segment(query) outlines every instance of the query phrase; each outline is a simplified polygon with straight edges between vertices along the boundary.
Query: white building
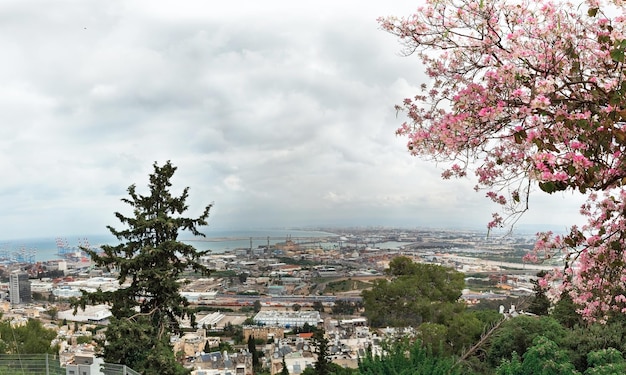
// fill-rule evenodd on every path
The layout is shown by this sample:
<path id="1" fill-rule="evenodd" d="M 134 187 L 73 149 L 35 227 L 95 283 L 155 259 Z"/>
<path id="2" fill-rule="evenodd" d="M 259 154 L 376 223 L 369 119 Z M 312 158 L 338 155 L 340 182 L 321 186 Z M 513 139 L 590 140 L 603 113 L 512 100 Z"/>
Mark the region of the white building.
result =
<path id="1" fill-rule="evenodd" d="M 66 375 L 102 375 L 101 366 L 104 362 L 102 358 L 95 357 L 94 355 L 80 355 L 76 354 L 73 363 L 66 365 Z"/>
<path id="2" fill-rule="evenodd" d="M 72 288 L 68 286 L 64 286 L 59 288 L 53 289 L 52 294 L 57 297 L 59 298 L 63 298 L 68 299 L 72 297 L 79 297 L 83 294 L 82 293 L 79 289 Z"/>
<path id="3" fill-rule="evenodd" d="M 89 322 L 98 323 L 102 324 L 106 322 L 108 318 L 112 316 L 110 310 L 110 306 L 102 304 L 101 305 L 91 306 L 86 306 L 84 310 L 78 309 L 74 315 L 74 309 L 66 310 L 58 313 L 58 319 L 70 321 L 83 322 Z"/>
<path id="4" fill-rule="evenodd" d="M 301 327 L 306 323 L 312 326 L 317 326 L 321 321 L 321 319 L 319 311 L 279 311 L 270 310 L 266 311 L 260 311 L 253 319 L 256 323 L 271 326 L 280 326 L 288 328 L 291 327 Z"/>
<path id="5" fill-rule="evenodd" d="M 221 320 L 225 318 L 225 314 L 218 312 L 212 312 L 196 320 L 197 325 L 198 327 L 202 327 L 206 325 L 206 327 L 211 328 L 217 325 Z"/>
<path id="6" fill-rule="evenodd" d="M 33 292 L 44 293 L 48 293 L 52 291 L 53 289 L 53 283 L 48 281 L 31 281 L 31 291 Z"/>

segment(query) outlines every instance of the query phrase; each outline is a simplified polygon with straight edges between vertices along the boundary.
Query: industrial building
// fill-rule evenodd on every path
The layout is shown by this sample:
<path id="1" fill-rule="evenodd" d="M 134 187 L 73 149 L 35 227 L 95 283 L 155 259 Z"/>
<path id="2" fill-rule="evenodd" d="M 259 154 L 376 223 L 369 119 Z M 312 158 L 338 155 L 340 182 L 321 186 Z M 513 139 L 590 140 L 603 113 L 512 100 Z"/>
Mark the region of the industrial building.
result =
<path id="1" fill-rule="evenodd" d="M 317 311 L 260 311 L 253 319 L 256 324 L 271 326 L 279 326 L 287 328 L 294 327 L 302 327 L 306 323 L 311 326 L 316 327 L 321 321 L 320 313 Z"/>

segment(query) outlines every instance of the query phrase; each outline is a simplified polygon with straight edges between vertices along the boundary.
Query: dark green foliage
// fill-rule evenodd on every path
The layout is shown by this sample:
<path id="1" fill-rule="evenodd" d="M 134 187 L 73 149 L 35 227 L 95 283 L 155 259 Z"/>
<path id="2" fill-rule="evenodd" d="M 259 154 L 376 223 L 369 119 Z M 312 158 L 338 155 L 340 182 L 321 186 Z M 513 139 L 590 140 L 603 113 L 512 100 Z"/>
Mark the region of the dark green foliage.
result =
<path id="1" fill-rule="evenodd" d="M 0 322 L 0 354 L 43 354 L 45 353 L 54 354 L 58 353 L 58 346 L 51 346 L 51 342 L 56 336 L 56 331 L 44 328 L 40 320 L 29 319 L 25 325 L 12 327 L 9 320 L 4 320 Z"/>
<path id="2" fill-rule="evenodd" d="M 231 336 L 235 334 L 236 328 L 229 320 L 224 326 L 223 331 L 226 336 Z"/>
<path id="3" fill-rule="evenodd" d="M 58 309 L 55 307 L 50 307 L 47 311 L 46 309 L 46 314 L 48 314 L 51 320 L 56 320 L 58 315 Z"/>
<path id="4" fill-rule="evenodd" d="M 513 352 L 510 359 L 504 359 L 501 364 L 496 371 L 496 375 L 518 375 L 523 373 L 523 367 L 521 359 L 519 355 L 515 352 Z"/>
<path id="5" fill-rule="evenodd" d="M 390 263 L 388 274 L 393 278 L 389 280 L 376 280 L 371 290 L 364 290 L 362 293 L 366 316 L 373 327 L 392 326 L 396 327 L 417 326 L 424 322 L 432 322 L 443 324 L 454 314 L 464 310 L 464 305 L 458 302 L 464 286 L 464 275 L 450 268 L 429 264 L 413 263 L 410 258 L 401 256 L 393 259 Z"/>
<path id="6" fill-rule="evenodd" d="M 548 311 L 550 307 L 551 303 L 546 294 L 547 289 L 542 287 L 538 280 L 532 280 L 534 294 L 531 300 L 527 309 L 528 312 L 538 315 L 548 315 Z M 537 278 L 541 278 L 546 275 L 546 271 L 542 271 L 537 274 Z"/>
<path id="7" fill-rule="evenodd" d="M 82 336 L 78 336 L 76 342 L 78 345 L 82 344 L 86 344 L 91 343 L 94 341 L 92 336 L 90 335 L 86 335 Z"/>
<path id="8" fill-rule="evenodd" d="M 625 361 L 622 353 L 616 349 L 610 348 L 589 353 L 587 361 L 591 367 L 583 374 L 588 375 L 603 375 L 626 374 L 626 361 Z"/>
<path id="9" fill-rule="evenodd" d="M 333 375 L 360 375 L 358 371 L 358 369 L 345 368 L 335 363 L 331 363 L 329 364 L 330 374 Z"/>
<path id="10" fill-rule="evenodd" d="M 523 356 L 523 361 L 520 361 L 518 354 L 514 353 L 511 360 L 504 360 L 495 373 L 498 375 L 575 375 L 580 374 L 569 361 L 567 353 L 563 350 L 553 341 L 543 336 L 537 336 L 533 342 L 533 344 Z"/>
<path id="11" fill-rule="evenodd" d="M 551 318 L 552 317 L 562 324 L 565 328 L 572 328 L 578 325 L 583 323 L 582 317 L 576 312 L 579 308 L 579 306 L 575 305 L 572 299 L 567 292 L 563 292 L 560 296 L 560 298 L 557 302 L 551 314 Z"/>
<path id="12" fill-rule="evenodd" d="M 494 335 L 491 340 L 491 344 L 487 353 L 487 359 L 490 365 L 494 367 L 498 366 L 503 359 L 510 360 L 513 352 L 523 355 L 532 344 L 534 339 L 541 335 L 554 342 L 560 344 L 564 339 L 567 333 L 565 329 L 555 320 L 549 317 L 540 317 L 518 316 L 505 322 Z"/>
<path id="13" fill-rule="evenodd" d="M 253 336 L 251 334 L 248 338 L 247 342 L 248 352 L 252 355 L 252 359 L 253 373 L 257 373 L 260 369 L 259 353 L 256 349 L 256 342 Z"/>
<path id="14" fill-rule="evenodd" d="M 362 306 L 361 302 L 343 300 L 338 298 L 333 304 L 331 310 L 334 315 L 354 315 Z M 322 308 L 323 310 L 323 305 Z"/>
<path id="15" fill-rule="evenodd" d="M 237 325 L 233 327 L 233 333 L 231 337 L 234 342 L 235 345 L 240 345 L 244 343 L 245 339 L 243 333 L 243 327 L 239 325 Z"/>
<path id="16" fill-rule="evenodd" d="M 328 368 L 329 371 L 328 374 L 333 375 L 360 375 L 357 369 L 344 368 L 334 363 L 329 363 Z M 303 375 L 317 375 L 318 373 L 314 368 L 308 367 L 300 374 Z"/>
<path id="17" fill-rule="evenodd" d="M 409 343 L 401 341 L 395 343 L 386 350 L 386 354 L 382 356 L 378 356 L 368 353 L 366 357 L 361 360 L 359 364 L 359 373 L 362 375 L 454 375 L 462 373 L 460 368 L 455 367 L 455 363 L 451 357 L 443 357 L 436 355 L 423 346 L 421 342 Z"/>
<path id="18" fill-rule="evenodd" d="M 180 196 L 174 196 L 170 191 L 171 179 L 177 169 L 169 161 L 161 167 L 154 163 L 154 173 L 149 176 L 149 194 L 144 196 L 138 193 L 134 184 L 127 189 L 130 197 L 121 200 L 131 207 L 133 216 L 126 216 L 118 212 L 114 214 L 126 228 L 121 230 L 108 226 L 109 231 L 122 243 L 116 246 L 102 246 L 102 253 L 87 250 L 96 265 L 109 271 L 118 270 L 120 284 L 129 281 L 129 287 L 113 291 L 86 293 L 72 304 L 77 308 L 90 304 L 106 303 L 111 305 L 111 311 L 114 317 L 107 329 L 107 344 L 104 348 L 104 357 L 107 362 L 124 364 L 140 372 L 148 374 L 177 374 L 186 372 L 176 360 L 169 341 L 169 333 L 182 332 L 177 319 L 189 316 L 193 324 L 194 316 L 187 300 L 179 292 L 181 285 L 179 277 L 187 268 L 205 275 L 209 271 L 199 262 L 199 258 L 207 252 L 198 252 L 194 247 L 178 241 L 178 235 L 182 230 L 197 236 L 205 236 L 196 228 L 206 225 L 211 205 L 207 206 L 199 217 L 194 219 L 182 216 L 188 208 L 186 204 L 189 189 L 185 188 Z"/>
<path id="19" fill-rule="evenodd" d="M 325 332 L 323 330 L 319 330 L 314 333 L 313 338 L 313 344 L 315 347 L 315 352 L 317 356 L 317 359 L 314 365 L 315 374 L 320 375 L 331 375 L 330 362 L 328 358 L 329 355 L 328 340 L 325 336 Z"/>
<path id="20" fill-rule="evenodd" d="M 472 347 L 480 338 L 481 334 L 485 331 L 486 325 L 472 312 L 463 312 L 453 316 L 448 325 L 448 330 L 445 341 L 449 347 L 449 353 L 457 354 L 463 350 Z"/>
<path id="21" fill-rule="evenodd" d="M 195 309 L 195 313 L 204 312 L 233 312 L 233 309 L 229 308 L 220 307 L 206 306 L 197 306 Z"/>
<path id="22" fill-rule="evenodd" d="M 523 374 L 549 375 L 571 375 L 578 374 L 573 365 L 569 362 L 569 358 L 566 352 L 559 347 L 555 342 L 543 336 L 538 336 L 533 340 L 533 344 L 523 356 L 522 368 L 526 370 Z"/>
<path id="23" fill-rule="evenodd" d="M 320 301 L 314 301 L 312 306 L 314 310 L 319 311 L 321 313 L 325 312 L 324 311 L 324 307 L 322 302 Z"/>
<path id="24" fill-rule="evenodd" d="M 492 310 L 469 310 L 473 315 L 475 317 L 487 326 L 491 326 L 501 320 L 503 316 L 499 313 L 497 309 Z"/>
<path id="25" fill-rule="evenodd" d="M 105 362 L 124 364 L 134 369 L 141 369 L 142 373 L 149 374 L 185 374 L 184 369 L 177 363 L 170 345 L 168 335 L 159 335 L 157 328 L 152 325 L 151 319 L 147 316 L 138 316 L 132 319 L 119 319 L 112 317 L 106 331 Z M 171 372 L 161 372 L 160 368 L 167 369 Z"/>
<path id="26" fill-rule="evenodd" d="M 514 297 L 508 296 L 503 299 L 483 299 L 478 302 L 478 304 L 474 305 L 469 308 L 471 310 L 481 311 L 485 310 L 498 312 L 500 306 L 509 306 L 514 305 L 519 306 L 521 301 L 519 297 Z"/>
<path id="27" fill-rule="evenodd" d="M 423 345 L 430 348 L 434 348 L 433 353 L 438 355 L 449 354 L 450 349 L 446 342 L 446 338 L 448 335 L 448 327 L 442 324 L 426 322 L 417 327 L 417 331 Z"/>
<path id="28" fill-rule="evenodd" d="M 423 345 L 430 348 L 433 354 L 442 356 L 455 354 L 457 355 L 473 346 L 480 338 L 481 334 L 485 331 L 489 324 L 484 322 L 479 319 L 475 312 L 461 312 L 451 315 L 447 324 L 443 324 L 427 322 L 421 324 L 417 329 L 418 334 Z"/>
<path id="29" fill-rule="evenodd" d="M 253 317 L 248 317 L 244 320 L 243 324 L 244 326 L 255 325 L 256 325 L 256 322 L 255 322 Z"/>
<path id="30" fill-rule="evenodd" d="M 281 375 L 289 375 L 289 373 L 285 360 L 284 356 L 283 355 L 282 362 L 282 368 L 280 374 Z"/>
<path id="31" fill-rule="evenodd" d="M 564 348 L 569 349 L 572 362 L 580 372 L 584 372 L 590 365 L 588 362 L 588 353 L 605 349 L 614 348 L 621 352 L 626 351 L 626 322 L 619 320 L 617 321 L 611 321 L 605 324 L 601 324 L 597 323 L 586 326 L 577 326 L 569 331 L 567 336 L 562 345 Z"/>
<path id="32" fill-rule="evenodd" d="M 220 341 L 217 351 L 222 352 L 227 351 L 225 352 L 229 352 L 229 353 L 234 351 L 234 349 L 229 342 L 224 341 Z"/>
<path id="33" fill-rule="evenodd" d="M 311 325 L 307 322 L 306 322 L 301 326 L 303 327 L 297 327 L 297 326 L 292 329 L 292 331 L 294 334 L 305 333 L 309 333 L 313 332 L 314 333 L 318 330 L 316 326 L 312 325 Z"/>

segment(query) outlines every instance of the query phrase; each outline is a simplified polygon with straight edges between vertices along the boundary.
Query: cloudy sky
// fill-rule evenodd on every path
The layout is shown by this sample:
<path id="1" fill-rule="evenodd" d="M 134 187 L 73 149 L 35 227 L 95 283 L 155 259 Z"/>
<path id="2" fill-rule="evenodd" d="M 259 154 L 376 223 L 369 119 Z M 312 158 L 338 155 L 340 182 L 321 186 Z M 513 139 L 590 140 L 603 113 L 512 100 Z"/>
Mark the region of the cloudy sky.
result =
<path id="1" fill-rule="evenodd" d="M 175 191 L 190 186 L 189 215 L 200 214 L 203 205 L 214 201 L 209 230 L 327 226 L 484 227 L 495 207 L 472 189 L 474 181 L 442 181 L 439 166 L 410 157 L 394 131 L 400 122 L 393 105 L 413 94 L 425 78 L 416 58 L 400 56 L 401 47 L 394 37 L 380 30 L 375 20 L 380 15 L 408 15 L 418 7 L 417 1 L 365 2 L 359 0 L 183 2 L 145 0 L 65 1 L 4 0 L 0 4 L 0 162 L 4 173 L 0 185 L 0 238 L 107 233 L 106 225 L 117 226 L 114 211 L 129 212 L 121 200 L 132 182 L 143 192 L 153 163 L 170 160 L 179 168 L 174 179 Z M 523 223 L 566 225 L 576 216 L 579 200 L 564 195 L 537 199 Z"/>

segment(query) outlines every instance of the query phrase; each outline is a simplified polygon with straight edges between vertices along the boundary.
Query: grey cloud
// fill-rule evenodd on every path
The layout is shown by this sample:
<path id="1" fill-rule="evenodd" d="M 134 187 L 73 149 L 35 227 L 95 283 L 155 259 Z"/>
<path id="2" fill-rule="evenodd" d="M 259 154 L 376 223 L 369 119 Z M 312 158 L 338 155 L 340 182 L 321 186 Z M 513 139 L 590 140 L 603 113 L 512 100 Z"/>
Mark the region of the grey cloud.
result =
<path id="1" fill-rule="evenodd" d="M 144 190 L 154 162 L 170 160 L 179 168 L 174 187 L 191 186 L 190 207 L 198 211 L 208 202 L 216 202 L 210 220 L 212 227 L 249 227 L 327 225 L 390 225 L 437 222 L 487 221 L 491 210 L 480 194 L 473 194 L 471 182 L 441 181 L 438 167 L 407 156 L 403 140 L 393 134 L 401 121 L 392 106 L 413 93 L 424 78 L 415 59 L 399 57 L 400 45 L 377 27 L 375 16 L 408 13 L 415 8 L 414 2 L 365 3 L 354 0 L 294 3 L 275 0 L 227 3 L 211 8 L 202 0 L 174 4 L 139 0 L 95 2 L 60 1 L 52 10 L 47 2 L 10 0 L 0 5 L 0 47 L 4 51 L 0 66 L 0 140 L 0 166 L 7 177 L 0 183 L 0 204 L 7 209 L 0 223 L 6 234 L 29 233 L 28 224 L 43 234 L 101 233 L 107 224 L 114 224 L 113 212 L 126 209 L 120 201 L 131 183 Z"/>

